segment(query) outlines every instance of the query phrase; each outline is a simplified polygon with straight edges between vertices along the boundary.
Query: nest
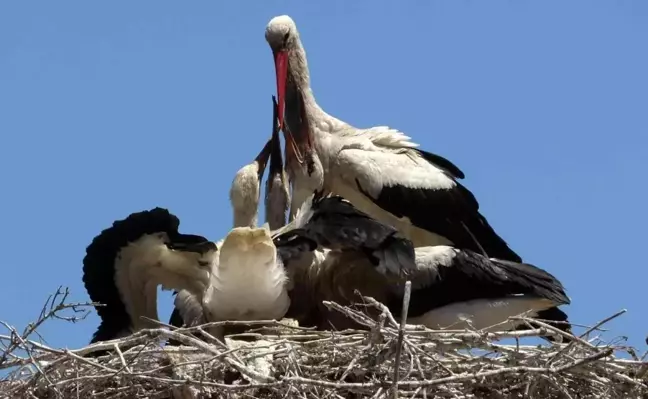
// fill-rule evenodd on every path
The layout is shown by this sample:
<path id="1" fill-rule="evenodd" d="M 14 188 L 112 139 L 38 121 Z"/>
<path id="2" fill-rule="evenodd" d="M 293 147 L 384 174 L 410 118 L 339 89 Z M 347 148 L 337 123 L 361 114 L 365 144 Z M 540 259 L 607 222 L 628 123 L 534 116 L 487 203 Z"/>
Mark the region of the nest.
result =
<path id="1" fill-rule="evenodd" d="M 207 328 L 217 324 L 229 325 L 242 323 L 230 322 L 176 329 L 166 326 L 139 331 L 131 336 L 74 350 L 51 348 L 36 339 L 38 327 L 47 319 L 58 318 L 75 321 L 83 317 L 59 315 L 66 311 L 82 312 L 81 307 L 93 304 L 66 304 L 67 290 L 59 290 L 47 303 L 37 321 L 21 332 L 3 322 L 10 334 L 0 336 L 4 351 L 0 356 L 0 369 L 10 370 L 0 382 L 0 397 L 5 398 L 245 398 L 427 398 L 639 398 L 648 396 L 648 362 L 631 348 L 589 337 L 624 310 L 587 329 L 568 344 L 560 343 L 522 344 L 529 337 L 567 334 L 537 320 L 520 317 L 529 326 L 529 330 L 497 332 L 433 330 L 418 326 L 400 325 L 383 305 L 369 298 L 361 305 L 378 308 L 380 317 L 370 318 L 360 307 L 344 307 L 331 302 L 326 305 L 365 326 L 366 330 L 320 331 L 301 327 L 287 321 L 262 321 L 251 323 L 245 333 L 228 336 L 223 342 L 207 333 Z M 180 342 L 179 346 L 163 345 L 170 339 Z M 504 339 L 513 343 L 500 343 Z"/>

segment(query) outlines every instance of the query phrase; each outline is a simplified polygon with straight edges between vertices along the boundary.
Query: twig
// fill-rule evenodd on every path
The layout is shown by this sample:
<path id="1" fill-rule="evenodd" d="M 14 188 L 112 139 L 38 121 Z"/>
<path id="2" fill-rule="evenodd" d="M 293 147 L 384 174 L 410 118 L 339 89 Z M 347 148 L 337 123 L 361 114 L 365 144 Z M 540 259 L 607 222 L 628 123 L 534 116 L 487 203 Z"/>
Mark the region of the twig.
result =
<path id="1" fill-rule="evenodd" d="M 402 347 L 403 345 L 404 331 L 408 315 L 409 304 L 411 295 L 411 281 L 407 280 L 405 286 L 404 295 L 402 305 L 400 325 L 398 336 L 395 359 L 393 382 L 392 391 L 392 396 L 394 399 L 398 399 L 398 389 L 399 373 Z"/>
<path id="2" fill-rule="evenodd" d="M 0 398 L 69 397 L 125 398 L 168 397 L 170 392 L 178 398 L 208 397 L 325 398 L 341 399 L 353 395 L 378 398 L 435 397 L 451 399 L 489 397 L 521 397 L 526 389 L 531 397 L 636 399 L 648 397 L 647 381 L 641 378 L 648 366 L 636 356 L 631 359 L 615 358 L 615 351 L 632 353 L 632 348 L 616 340 L 594 344 L 577 336 L 567 345 L 524 345 L 522 339 L 558 333 L 543 323 L 520 317 L 527 324 L 539 327 L 521 331 L 480 331 L 452 330 L 434 331 L 425 327 L 407 324 L 408 302 L 404 296 L 399 324 L 391 323 L 394 317 L 384 305 L 370 298 L 363 298 L 362 311 L 330 302 L 329 307 L 359 323 L 362 328 L 342 331 L 320 331 L 298 328 L 275 330 L 266 326 L 252 334 L 230 335 L 224 343 L 205 331 L 206 325 L 175 329 L 158 322 L 159 327 L 140 331 L 129 336 L 76 349 L 57 349 L 41 343 L 38 329 L 27 328 L 18 330 L 5 323 L 9 333 L 0 337 L 0 356 L 7 359 L 1 367 L 14 367 L 13 371 L 0 380 Z M 249 360 L 270 355 L 271 372 L 268 377 L 245 364 Z M 50 297 L 38 318 L 63 319 L 47 315 L 59 305 L 66 291 L 60 290 L 61 294 Z M 233 345 L 238 337 L 262 337 L 268 345 Z M 176 347 L 160 346 L 170 338 L 182 344 Z M 512 337 L 517 341 L 509 345 L 493 341 Z M 106 350 L 105 356 L 84 357 L 99 350 Z M 394 362 L 385 361 L 394 351 Z M 34 334 L 27 338 L 17 332 Z M 403 356 L 409 356 L 410 362 L 402 361 Z"/>
<path id="3" fill-rule="evenodd" d="M 132 373 L 132 371 L 128 366 L 124 358 L 123 354 L 120 349 L 118 344 L 117 346 L 116 342 L 114 345 L 114 349 L 118 355 L 121 363 L 123 367 L 128 373 Z"/>
<path id="4" fill-rule="evenodd" d="M 626 309 L 622 309 L 616 313 L 602 320 L 593 326 L 588 329 L 578 337 L 582 339 L 593 331 L 598 329 L 601 326 L 618 317 L 627 312 L 627 310 Z"/>

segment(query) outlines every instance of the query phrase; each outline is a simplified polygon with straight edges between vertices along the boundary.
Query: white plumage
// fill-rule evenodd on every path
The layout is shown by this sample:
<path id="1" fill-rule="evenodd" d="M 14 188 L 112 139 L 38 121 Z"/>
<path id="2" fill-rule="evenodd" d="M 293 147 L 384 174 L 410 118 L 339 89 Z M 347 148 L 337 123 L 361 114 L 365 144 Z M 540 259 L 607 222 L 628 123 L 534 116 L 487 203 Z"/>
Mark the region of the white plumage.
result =
<path id="1" fill-rule="evenodd" d="M 92 341 L 111 339 L 150 326 L 140 316 L 157 320 L 157 286 L 178 291 L 175 302 L 176 308 L 172 317 L 174 324 L 227 320 L 246 320 L 281 317 L 290 305 L 285 285 L 286 273 L 279 260 L 267 226 L 255 228 L 260 194 L 260 183 L 274 141 L 269 140 L 255 160 L 238 171 L 234 179 L 230 193 L 234 214 L 235 228 L 221 241 L 214 243 L 204 237 L 178 233 L 179 219 L 162 208 L 135 213 L 122 220 L 116 222 L 93 240 L 84 259 L 84 281 L 91 300 L 107 305 L 96 309 L 103 321 Z"/>
<path id="2" fill-rule="evenodd" d="M 287 277 L 284 267 L 277 255 L 269 230 L 262 228 L 241 227 L 232 230 L 219 248 L 219 265 L 213 269 L 209 286 L 205 292 L 203 305 L 207 311 L 209 321 L 230 320 L 244 320 L 281 319 L 286 312 L 290 303 L 285 285 Z"/>
<path id="3" fill-rule="evenodd" d="M 254 161 L 240 169 L 233 180 L 230 192 L 230 199 L 233 209 L 235 226 L 224 239 L 217 243 L 218 255 L 213 264 L 206 289 L 202 292 L 182 292 L 176 298 L 175 303 L 177 311 L 185 323 L 194 324 L 209 321 L 275 319 L 283 317 L 290 303 L 287 292 L 286 282 L 287 276 L 281 260 L 277 258 L 276 249 L 272 240 L 268 223 L 261 227 L 256 227 L 262 177 L 269 157 L 273 172 L 277 162 L 274 158 L 280 149 L 279 136 L 273 132 L 273 136 L 267 143 Z M 277 216 L 273 214 L 273 209 L 281 210 L 281 202 L 286 203 L 282 190 L 269 194 L 265 201 L 279 203 L 266 214 L 266 219 L 273 219 L 273 224 L 281 220 L 281 215 Z M 222 329 L 213 329 L 215 335 L 222 335 Z M 179 324 L 180 320 L 174 319 L 172 314 L 172 324 Z M 191 300 L 186 299 L 192 295 L 197 297 Z M 282 214 L 285 221 L 285 209 Z M 195 317 L 202 312 L 202 317 Z"/>
<path id="4" fill-rule="evenodd" d="M 229 194 L 230 200 L 233 210 L 233 227 L 240 227 L 244 226 L 255 227 L 257 224 L 257 210 L 259 203 L 261 189 L 260 184 L 269 157 L 271 152 L 271 140 L 269 140 L 254 161 L 238 170 L 232 182 Z"/>
<path id="5" fill-rule="evenodd" d="M 317 103 L 311 89 L 308 64 L 296 25 L 290 17 L 284 15 L 272 19 L 267 25 L 265 35 L 275 58 L 280 123 L 286 136 L 286 165 L 293 187 L 291 216 L 314 190 L 323 190 L 346 198 L 363 211 L 380 221 L 394 226 L 417 246 L 448 244 L 484 253 L 490 256 L 515 261 L 522 260 L 492 228 L 479 211 L 479 205 L 472 194 L 458 182 L 464 175 L 460 169 L 443 157 L 422 150 L 403 133 L 385 126 L 379 126 L 367 129 L 358 129 L 326 113 Z"/>

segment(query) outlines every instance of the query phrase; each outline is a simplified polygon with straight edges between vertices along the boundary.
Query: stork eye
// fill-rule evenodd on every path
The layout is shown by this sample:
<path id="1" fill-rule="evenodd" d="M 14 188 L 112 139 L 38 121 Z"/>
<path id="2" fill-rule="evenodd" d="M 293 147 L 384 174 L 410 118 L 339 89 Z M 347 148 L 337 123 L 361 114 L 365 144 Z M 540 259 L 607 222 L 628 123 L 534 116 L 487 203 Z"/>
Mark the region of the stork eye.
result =
<path id="1" fill-rule="evenodd" d="M 288 40 L 289 40 L 290 36 L 290 32 L 286 32 L 283 38 L 283 42 L 284 46 L 286 45 Z"/>
<path id="2" fill-rule="evenodd" d="M 201 267 L 205 267 L 209 265 L 209 262 L 207 261 L 200 260 L 199 259 L 198 264 Z"/>

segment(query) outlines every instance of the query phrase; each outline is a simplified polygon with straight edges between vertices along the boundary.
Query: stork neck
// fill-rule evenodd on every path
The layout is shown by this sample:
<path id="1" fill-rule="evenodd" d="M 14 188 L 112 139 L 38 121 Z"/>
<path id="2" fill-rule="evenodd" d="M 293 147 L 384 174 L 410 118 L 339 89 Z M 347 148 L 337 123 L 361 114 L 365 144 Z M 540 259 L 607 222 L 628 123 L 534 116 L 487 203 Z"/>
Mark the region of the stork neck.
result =
<path id="1" fill-rule="evenodd" d="M 170 271 L 162 267 L 151 267 L 151 262 L 141 261 L 142 256 L 147 257 L 171 264 L 182 262 L 182 259 L 172 259 L 181 255 L 173 254 L 166 246 L 162 245 L 157 249 L 149 249 L 149 253 L 142 255 L 141 248 L 134 246 L 122 251 L 120 261 L 116 262 L 115 271 L 115 283 L 121 299 L 130 318 L 132 330 L 136 331 L 145 328 L 154 328 L 155 324 L 141 318 L 143 316 L 150 319 L 159 320 L 157 308 L 157 295 L 158 285 L 167 290 L 173 289 L 177 290 L 184 289 L 195 295 L 201 295 L 209 281 L 210 273 L 207 271 L 188 269 L 186 273 Z M 162 253 L 156 253 L 161 249 Z"/>
<path id="2" fill-rule="evenodd" d="M 293 89 L 301 92 L 308 117 L 310 118 L 319 116 L 323 111 L 319 106 L 316 101 L 311 88 L 310 76 L 306 53 L 300 39 L 298 37 L 295 48 L 290 54 L 290 59 L 289 59 L 291 74 L 290 73 L 289 83 L 293 83 L 295 87 Z"/>
<path id="3" fill-rule="evenodd" d="M 311 87 L 310 76 L 306 53 L 299 39 L 295 50 L 291 52 L 289 57 L 290 71 L 287 84 L 286 93 L 285 119 L 292 131 L 297 130 L 301 105 L 296 105 L 300 102 L 303 102 L 304 112 L 309 124 L 309 130 L 313 140 L 318 141 L 321 133 L 331 133 L 335 134 L 338 131 L 349 127 L 349 125 L 324 111 L 317 102 Z"/>
<path id="4" fill-rule="evenodd" d="M 151 323 L 146 320 L 141 318 L 143 316 L 154 320 L 158 320 L 157 305 L 157 284 L 149 280 L 146 269 L 121 265 L 116 271 L 115 282 L 117 284 L 121 299 L 130 317 L 132 330 L 137 331 L 144 328 L 152 327 Z"/>
<path id="5" fill-rule="evenodd" d="M 233 227 L 255 227 L 257 224 L 257 209 L 255 208 L 253 209 L 235 209 L 234 216 Z"/>

